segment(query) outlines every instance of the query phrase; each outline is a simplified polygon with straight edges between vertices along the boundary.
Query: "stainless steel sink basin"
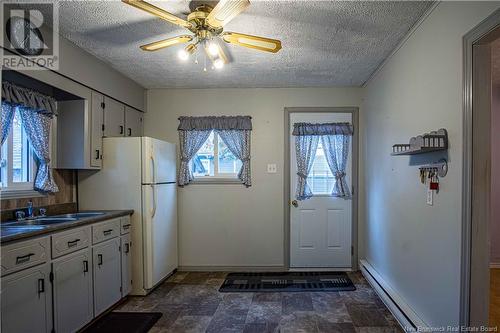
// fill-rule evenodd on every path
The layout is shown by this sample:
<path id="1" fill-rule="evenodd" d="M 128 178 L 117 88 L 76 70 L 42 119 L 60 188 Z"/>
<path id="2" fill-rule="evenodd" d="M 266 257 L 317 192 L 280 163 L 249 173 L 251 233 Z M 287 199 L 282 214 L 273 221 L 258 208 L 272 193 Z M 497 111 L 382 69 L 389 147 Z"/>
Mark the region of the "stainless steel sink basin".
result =
<path id="1" fill-rule="evenodd" d="M 10 222 L 1 224 L 2 227 L 17 227 L 19 228 L 24 227 L 41 226 L 55 224 L 59 223 L 70 222 L 78 220 L 77 218 L 67 217 L 40 217 L 32 220 L 26 220 Z"/>
<path id="2" fill-rule="evenodd" d="M 61 216 L 59 217 L 77 218 L 85 218 L 97 216 L 104 215 L 104 212 L 77 212 L 79 213 L 66 214 L 62 215 L 58 215 L 58 217 Z"/>

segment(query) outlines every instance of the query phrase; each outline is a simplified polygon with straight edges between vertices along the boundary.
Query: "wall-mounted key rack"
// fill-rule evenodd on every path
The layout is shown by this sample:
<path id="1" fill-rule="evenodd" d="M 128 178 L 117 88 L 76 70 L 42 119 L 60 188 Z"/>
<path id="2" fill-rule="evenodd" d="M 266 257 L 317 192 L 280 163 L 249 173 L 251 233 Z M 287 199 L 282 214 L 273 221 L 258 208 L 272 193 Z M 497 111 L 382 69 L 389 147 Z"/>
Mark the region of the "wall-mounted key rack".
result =
<path id="1" fill-rule="evenodd" d="M 408 144 L 397 144 L 393 145 L 391 155 L 395 156 L 402 155 L 412 155 L 425 153 L 444 150 L 448 150 L 448 137 L 446 129 L 440 129 L 437 131 L 435 131 L 414 137 L 411 138 Z"/>
<path id="2" fill-rule="evenodd" d="M 438 162 L 420 166 L 419 169 L 422 172 L 435 172 L 437 176 L 441 177 L 442 178 L 446 176 L 448 171 L 448 164 L 446 159 L 442 159 L 438 161 Z"/>

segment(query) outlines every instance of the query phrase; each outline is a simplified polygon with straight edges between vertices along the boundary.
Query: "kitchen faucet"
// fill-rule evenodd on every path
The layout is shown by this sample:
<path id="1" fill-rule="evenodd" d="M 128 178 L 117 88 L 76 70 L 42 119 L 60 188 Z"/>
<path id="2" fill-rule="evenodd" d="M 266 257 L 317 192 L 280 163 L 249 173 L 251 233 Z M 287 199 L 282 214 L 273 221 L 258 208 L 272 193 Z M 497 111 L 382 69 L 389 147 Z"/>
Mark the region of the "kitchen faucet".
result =
<path id="1" fill-rule="evenodd" d="M 27 213 L 27 217 L 25 218 L 30 219 L 34 218 L 33 206 L 33 202 L 31 201 L 32 200 L 28 201 Z"/>

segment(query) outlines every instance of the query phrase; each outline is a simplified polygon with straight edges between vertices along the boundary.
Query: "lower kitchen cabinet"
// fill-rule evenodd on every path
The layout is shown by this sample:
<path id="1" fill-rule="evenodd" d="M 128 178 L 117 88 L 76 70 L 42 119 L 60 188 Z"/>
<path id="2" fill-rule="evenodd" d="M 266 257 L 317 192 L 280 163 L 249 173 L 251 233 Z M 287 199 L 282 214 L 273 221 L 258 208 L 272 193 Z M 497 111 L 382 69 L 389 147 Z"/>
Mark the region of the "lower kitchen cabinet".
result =
<path id="1" fill-rule="evenodd" d="M 24 270 L 2 278 L 1 293 L 1 333 L 24 333 L 51 332 L 52 328 L 52 300 L 51 285 L 49 279 L 51 269 L 49 264 L 45 264 Z"/>
<path id="2" fill-rule="evenodd" d="M 53 283 L 54 297 L 54 327 L 56 332 L 75 332 L 84 326 L 93 319 L 93 300 L 92 277 L 91 251 L 88 247 L 87 249 L 70 254 L 53 261 L 52 266 L 54 277 Z"/>
<path id="3" fill-rule="evenodd" d="M 121 299 L 121 267 L 120 244 L 120 238 L 117 237 L 96 245 L 93 248 L 93 264 L 94 286 L 94 313 L 96 317 Z"/>
<path id="4" fill-rule="evenodd" d="M 132 288 L 131 271 L 131 261 L 132 263 L 131 255 L 131 251 L 130 246 L 131 248 L 130 234 L 126 234 L 121 237 L 121 257 L 122 277 L 121 281 L 122 285 L 122 297 L 124 297 L 130 293 Z"/>

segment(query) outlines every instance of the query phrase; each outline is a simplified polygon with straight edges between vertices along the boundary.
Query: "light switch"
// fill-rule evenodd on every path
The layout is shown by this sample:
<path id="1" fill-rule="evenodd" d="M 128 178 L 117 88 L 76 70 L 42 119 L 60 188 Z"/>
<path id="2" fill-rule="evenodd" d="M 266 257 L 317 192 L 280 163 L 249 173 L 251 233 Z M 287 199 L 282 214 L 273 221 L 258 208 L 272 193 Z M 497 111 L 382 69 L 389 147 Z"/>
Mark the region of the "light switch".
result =
<path id="1" fill-rule="evenodd" d="M 277 165 L 275 164 L 267 164 L 267 172 L 270 173 L 276 173 L 277 171 Z"/>

